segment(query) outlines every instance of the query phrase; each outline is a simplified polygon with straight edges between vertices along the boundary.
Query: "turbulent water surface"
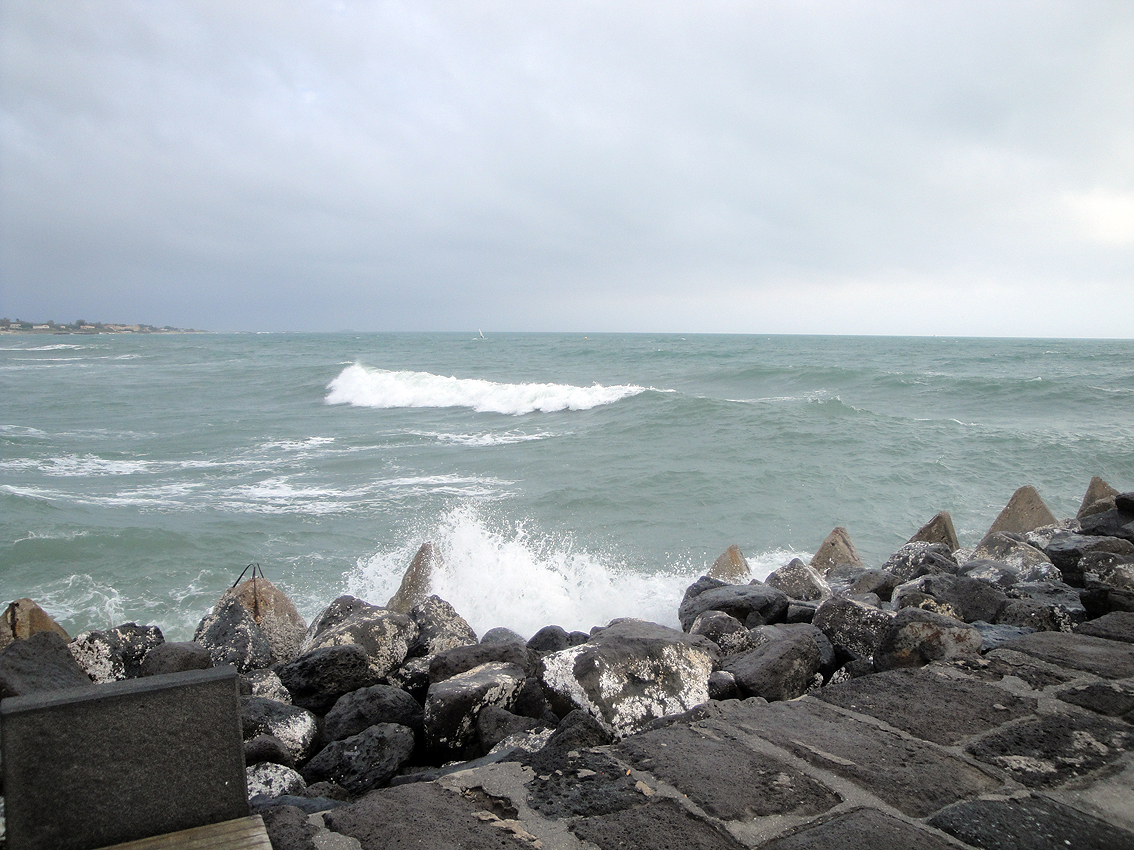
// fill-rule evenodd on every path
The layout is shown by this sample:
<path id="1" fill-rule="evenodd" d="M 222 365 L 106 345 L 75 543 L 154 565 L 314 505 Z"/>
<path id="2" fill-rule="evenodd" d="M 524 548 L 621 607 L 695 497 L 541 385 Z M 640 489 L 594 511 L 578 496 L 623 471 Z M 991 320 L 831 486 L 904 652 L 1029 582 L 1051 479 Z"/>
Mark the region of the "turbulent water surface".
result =
<path id="1" fill-rule="evenodd" d="M 617 616 L 639 616 L 674 625 L 682 589 L 730 544 L 738 543 L 760 576 L 798 554 L 809 557 L 833 526 L 845 525 L 865 561 L 878 565 L 939 509 L 950 510 L 963 543 L 974 543 L 1018 485 L 1034 483 L 1057 516 L 1073 515 L 1092 474 L 1134 490 L 1134 342 L 774 336 L 379 334 L 0 336 L 0 602 L 27 595 L 40 601 L 72 634 L 129 620 L 159 624 L 170 639 L 185 639 L 216 598 L 253 561 L 290 594 L 307 618 L 343 591 L 384 604 L 419 544 L 431 539 L 445 558 L 433 586 L 480 631 L 502 624 L 527 635 L 548 622 L 583 630 Z"/>

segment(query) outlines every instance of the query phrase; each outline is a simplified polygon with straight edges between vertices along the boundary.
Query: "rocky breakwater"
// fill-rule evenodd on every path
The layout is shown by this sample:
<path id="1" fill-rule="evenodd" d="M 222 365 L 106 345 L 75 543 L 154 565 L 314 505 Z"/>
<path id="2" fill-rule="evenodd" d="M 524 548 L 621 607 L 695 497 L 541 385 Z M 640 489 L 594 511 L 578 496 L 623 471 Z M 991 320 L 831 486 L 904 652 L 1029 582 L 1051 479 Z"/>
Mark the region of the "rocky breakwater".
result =
<path id="1" fill-rule="evenodd" d="M 270 581 L 255 578 L 225 594 L 188 644 L 165 643 L 156 629 L 132 624 L 70 640 L 49 627 L 21 637 L 0 654 L 0 695 L 231 663 L 241 672 L 248 793 L 281 848 L 425 846 L 440 847 L 832 847 L 1132 847 L 1134 837 L 1134 498 L 1094 479 L 1075 518 L 1057 522 L 1033 488 L 1020 488 L 977 545 L 961 548 L 947 513 L 938 514 L 882 565 L 863 564 L 846 529 L 835 528 L 807 564 L 795 559 L 761 581 L 751 580 L 740 550 L 732 546 L 678 603 L 679 630 L 637 620 L 617 620 L 582 634 L 549 625 L 528 639 L 502 628 L 478 637 L 452 605 L 428 593 L 430 570 L 443 568 L 428 543 L 416 557 L 398 594 L 383 607 L 344 595 L 307 625 Z"/>

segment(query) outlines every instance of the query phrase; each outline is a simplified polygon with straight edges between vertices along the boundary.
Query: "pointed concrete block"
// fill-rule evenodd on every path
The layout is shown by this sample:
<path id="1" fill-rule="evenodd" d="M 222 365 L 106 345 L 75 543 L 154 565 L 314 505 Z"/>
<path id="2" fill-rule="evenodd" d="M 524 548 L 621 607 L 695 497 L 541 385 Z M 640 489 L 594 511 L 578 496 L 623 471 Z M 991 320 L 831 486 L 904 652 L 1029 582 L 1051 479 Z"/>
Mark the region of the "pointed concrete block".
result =
<path id="1" fill-rule="evenodd" d="M 746 582 L 751 579 L 751 571 L 748 563 L 737 545 L 732 545 L 715 561 L 708 573 L 710 577 L 722 580 L 730 584 L 737 584 Z"/>
<path id="2" fill-rule="evenodd" d="M 923 542 L 933 544 L 945 544 L 951 552 L 959 549 L 959 543 L 950 514 L 946 511 L 941 511 L 922 527 L 907 541 L 908 543 Z"/>
<path id="3" fill-rule="evenodd" d="M 0 624 L 0 649 L 4 648 L 15 640 L 28 639 L 31 635 L 44 631 L 53 631 L 69 642 L 70 637 L 62 627 L 34 601 L 27 597 L 10 602 L 3 614 Z"/>
<path id="4" fill-rule="evenodd" d="M 399 613 L 407 613 L 426 599 L 429 595 L 433 573 L 442 563 L 440 553 L 431 542 L 426 542 L 420 547 L 404 575 L 398 590 L 384 606 Z"/>
<path id="5" fill-rule="evenodd" d="M 1016 491 L 991 526 L 985 536 L 998 532 L 1025 533 L 1041 527 L 1055 524 L 1057 520 L 1032 485 L 1025 485 Z"/>
<path id="6" fill-rule="evenodd" d="M 1080 518 L 1113 509 L 1115 496 L 1119 494 L 1117 490 L 1098 476 L 1094 476 L 1091 480 L 1076 516 Z"/>
<path id="7" fill-rule="evenodd" d="M 845 565 L 856 567 L 863 567 L 864 565 L 849 537 L 847 530 L 843 527 L 836 527 L 823 542 L 809 564 L 825 576 L 836 566 Z"/>

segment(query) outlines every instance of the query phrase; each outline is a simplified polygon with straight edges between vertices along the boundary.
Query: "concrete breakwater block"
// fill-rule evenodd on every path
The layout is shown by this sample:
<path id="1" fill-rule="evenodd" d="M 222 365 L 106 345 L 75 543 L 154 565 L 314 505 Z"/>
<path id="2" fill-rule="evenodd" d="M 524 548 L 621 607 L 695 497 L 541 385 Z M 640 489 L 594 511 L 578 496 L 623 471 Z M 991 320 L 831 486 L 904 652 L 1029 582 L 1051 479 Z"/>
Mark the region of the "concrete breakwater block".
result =
<path id="1" fill-rule="evenodd" d="M 121 681 L 88 688 L 44 692 L 6 699 L 0 705 L 0 736 L 4 777 L 7 848 L 20 850 L 86 850 L 249 816 L 235 669 L 228 667 Z"/>

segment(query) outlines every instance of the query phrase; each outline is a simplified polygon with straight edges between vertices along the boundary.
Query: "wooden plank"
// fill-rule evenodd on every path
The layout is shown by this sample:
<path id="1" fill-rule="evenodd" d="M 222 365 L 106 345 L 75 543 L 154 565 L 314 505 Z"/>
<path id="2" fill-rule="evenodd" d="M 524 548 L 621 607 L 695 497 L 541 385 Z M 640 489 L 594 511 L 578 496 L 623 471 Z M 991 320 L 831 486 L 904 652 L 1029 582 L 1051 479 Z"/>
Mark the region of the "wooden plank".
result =
<path id="1" fill-rule="evenodd" d="M 271 850 L 271 845 L 261 816 L 257 814 L 249 817 L 227 821 L 105 847 L 100 850 Z"/>

